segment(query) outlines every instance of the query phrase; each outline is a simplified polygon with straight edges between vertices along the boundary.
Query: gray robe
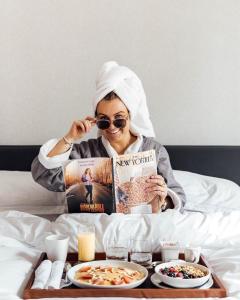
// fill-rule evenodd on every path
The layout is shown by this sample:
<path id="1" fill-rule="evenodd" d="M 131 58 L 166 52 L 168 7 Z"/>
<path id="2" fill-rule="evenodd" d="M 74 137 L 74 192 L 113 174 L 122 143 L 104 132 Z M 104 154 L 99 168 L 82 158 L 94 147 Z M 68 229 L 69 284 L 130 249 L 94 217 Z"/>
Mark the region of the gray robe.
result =
<path id="1" fill-rule="evenodd" d="M 148 150 L 155 149 L 156 154 L 157 166 L 157 173 L 164 177 L 166 183 L 168 187 L 178 194 L 182 202 L 183 207 L 185 203 L 185 194 L 182 187 L 179 184 L 174 178 L 168 154 L 164 146 L 163 146 L 157 142 L 152 138 L 147 137 L 143 137 L 143 141 L 141 146 L 139 152 Z M 34 180 L 41 185 L 49 190 L 59 192 L 65 191 L 65 187 L 62 168 L 61 167 L 50 169 L 45 168 L 39 161 L 37 156 L 32 163 L 31 169 L 32 175 Z M 96 139 L 90 139 L 87 141 L 83 141 L 78 144 L 74 144 L 72 150 L 70 154 L 69 159 L 75 159 L 95 157 L 109 157 L 109 156 L 103 144 L 100 137 Z"/>

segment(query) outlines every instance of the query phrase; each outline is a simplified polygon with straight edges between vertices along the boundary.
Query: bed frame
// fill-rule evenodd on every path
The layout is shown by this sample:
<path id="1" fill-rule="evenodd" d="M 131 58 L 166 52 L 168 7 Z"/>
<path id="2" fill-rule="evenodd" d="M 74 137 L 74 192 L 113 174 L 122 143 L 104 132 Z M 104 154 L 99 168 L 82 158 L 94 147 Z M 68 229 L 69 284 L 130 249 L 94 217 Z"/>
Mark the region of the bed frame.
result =
<path id="1" fill-rule="evenodd" d="M 233 181 L 240 185 L 240 146 L 166 146 L 167 151 L 168 151 L 173 169 L 193 172 L 210 176 L 225 178 Z M 40 146 L 36 145 L 10 145 L 8 146 L 0 146 L 0 170 L 7 170 L 30 171 L 32 161 L 39 151 Z"/>

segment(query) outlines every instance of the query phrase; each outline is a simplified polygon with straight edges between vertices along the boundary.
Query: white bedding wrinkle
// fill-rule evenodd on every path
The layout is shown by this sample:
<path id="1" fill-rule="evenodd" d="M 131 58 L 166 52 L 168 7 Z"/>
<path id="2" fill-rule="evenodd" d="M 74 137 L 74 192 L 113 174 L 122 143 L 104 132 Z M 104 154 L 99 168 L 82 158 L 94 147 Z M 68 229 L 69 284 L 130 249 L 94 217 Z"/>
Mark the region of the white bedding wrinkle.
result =
<path id="1" fill-rule="evenodd" d="M 43 243 L 44 237 L 50 233 L 51 233 L 51 222 L 43 218 L 35 216 L 30 214 L 17 211 L 6 211 L 4 212 L 0 212 L 0 235 L 6 237 L 10 237 L 28 244 L 33 246 L 42 247 Z"/>
<path id="2" fill-rule="evenodd" d="M 159 240 L 173 240 L 181 242 L 182 244 L 189 243 L 196 245 L 200 245 L 204 254 L 211 265 L 213 270 L 220 278 L 228 290 L 229 296 L 223 300 L 240 300 L 240 230 L 239 226 L 240 212 L 223 213 L 219 212 L 205 215 L 201 213 L 189 212 L 182 214 L 177 211 L 169 210 L 160 214 L 138 215 L 132 215 L 114 214 L 110 215 L 102 214 L 65 214 L 60 216 L 54 223 L 35 216 L 14 211 L 0 213 L 0 267 L 4 272 L 4 276 L 1 276 L 0 283 L 0 295 L 9 296 L 9 298 L 21 296 L 33 267 L 37 261 L 42 250 L 44 250 L 43 245 L 44 237 L 49 233 L 70 234 L 70 246 L 69 251 L 77 251 L 77 230 L 79 224 L 89 222 L 95 224 L 96 229 L 97 251 L 104 251 L 104 241 L 110 237 L 115 237 L 118 239 L 134 237 L 146 239 L 152 239 L 153 249 L 155 251 L 159 249 Z M 92 299 L 96 300 L 100 298 L 85 298 L 88 300 Z M 108 298 L 111 300 L 120 298 Z M 217 298 L 205 298 L 213 300 Z"/>
<path id="3" fill-rule="evenodd" d="M 175 170 L 173 172 L 176 179 L 181 185 L 185 191 L 187 200 L 186 199 L 185 210 L 192 211 L 196 211 L 210 213 L 218 211 L 223 212 L 240 211 L 240 186 L 233 182 L 225 179 L 209 176 L 202 175 L 195 173 L 183 171 Z"/>
<path id="4" fill-rule="evenodd" d="M 170 240 L 181 241 L 182 244 L 191 244 L 208 248 L 234 247 L 240 247 L 240 229 L 239 225 L 240 215 L 239 211 L 228 213 L 213 213 L 206 215 L 196 212 L 186 212 L 182 214 L 177 211 L 172 210 L 168 210 L 161 214 L 130 215 L 116 214 L 109 215 L 103 214 L 75 214 L 69 215 L 65 214 L 60 216 L 53 225 L 52 229 L 56 233 L 62 233 L 66 234 L 70 233 L 70 247 L 71 251 L 77 251 L 77 226 L 81 223 L 89 222 L 95 224 L 96 232 L 96 251 L 104 251 L 104 241 L 110 238 L 129 239 L 136 236 L 140 239 L 147 239 L 151 238 L 153 242 L 153 250 L 158 250 L 160 240 Z"/>
<path id="5" fill-rule="evenodd" d="M 149 224 L 151 224 L 152 229 L 151 236 L 158 236 L 163 240 L 174 240 L 181 241 L 182 244 L 191 244 L 209 248 L 234 247 L 240 246 L 240 229 L 238 225 L 240 218 L 240 212 L 222 213 L 213 213 L 206 215 L 199 213 L 190 212 L 182 214 L 169 210 L 161 216 L 159 220 L 156 215 L 144 217 L 149 218 Z"/>
<path id="6" fill-rule="evenodd" d="M 24 289 L 30 276 L 34 266 L 37 262 L 41 253 L 41 250 L 31 247 L 24 243 L 22 243 L 15 239 L 14 238 L 6 237 L 0 235 L 0 268 L 1 272 L 0 287 L 0 299 L 16 299 L 13 297 L 21 297 Z"/>
<path id="7" fill-rule="evenodd" d="M 6 292 L 0 291 L 0 300 L 7 300 L 5 299 L 10 300 L 15 300 L 22 299 L 16 295 L 12 294 L 9 294 L 9 292 Z"/>
<path id="8" fill-rule="evenodd" d="M 231 295 L 236 299 L 240 299 L 240 248 L 223 248 L 216 251 L 210 251 L 207 255 L 208 262 L 213 266 L 214 271 L 222 281 L 222 282 L 227 289 L 230 297 Z"/>

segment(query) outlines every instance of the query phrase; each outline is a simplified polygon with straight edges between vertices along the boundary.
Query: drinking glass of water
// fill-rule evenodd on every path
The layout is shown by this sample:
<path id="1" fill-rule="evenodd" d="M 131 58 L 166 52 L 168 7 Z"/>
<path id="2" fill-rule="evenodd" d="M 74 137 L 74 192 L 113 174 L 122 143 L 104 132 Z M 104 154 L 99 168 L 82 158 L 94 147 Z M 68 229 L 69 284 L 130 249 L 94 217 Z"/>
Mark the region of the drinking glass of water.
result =
<path id="1" fill-rule="evenodd" d="M 106 255 L 106 259 L 113 260 L 117 260 L 128 261 L 128 240 L 122 239 L 110 239 L 106 241 L 105 249 Z"/>
<path id="2" fill-rule="evenodd" d="M 130 261 L 141 265 L 147 268 L 150 268 L 152 263 L 152 244 L 150 240 L 136 240 L 132 239 L 130 245 Z"/>

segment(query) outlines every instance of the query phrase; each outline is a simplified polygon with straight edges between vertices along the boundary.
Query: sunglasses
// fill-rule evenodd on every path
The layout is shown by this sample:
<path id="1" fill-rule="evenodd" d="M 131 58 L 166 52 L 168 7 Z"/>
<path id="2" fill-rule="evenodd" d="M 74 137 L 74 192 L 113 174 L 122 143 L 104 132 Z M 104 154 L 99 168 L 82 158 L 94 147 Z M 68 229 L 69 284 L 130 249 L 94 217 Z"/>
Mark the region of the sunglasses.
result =
<path id="1" fill-rule="evenodd" d="M 107 119 L 99 119 L 101 120 L 97 120 L 96 124 L 99 129 L 104 130 L 109 128 L 111 124 L 111 121 Z M 127 120 L 124 118 L 119 118 L 112 121 L 113 125 L 117 128 L 124 128 L 126 125 Z"/>

